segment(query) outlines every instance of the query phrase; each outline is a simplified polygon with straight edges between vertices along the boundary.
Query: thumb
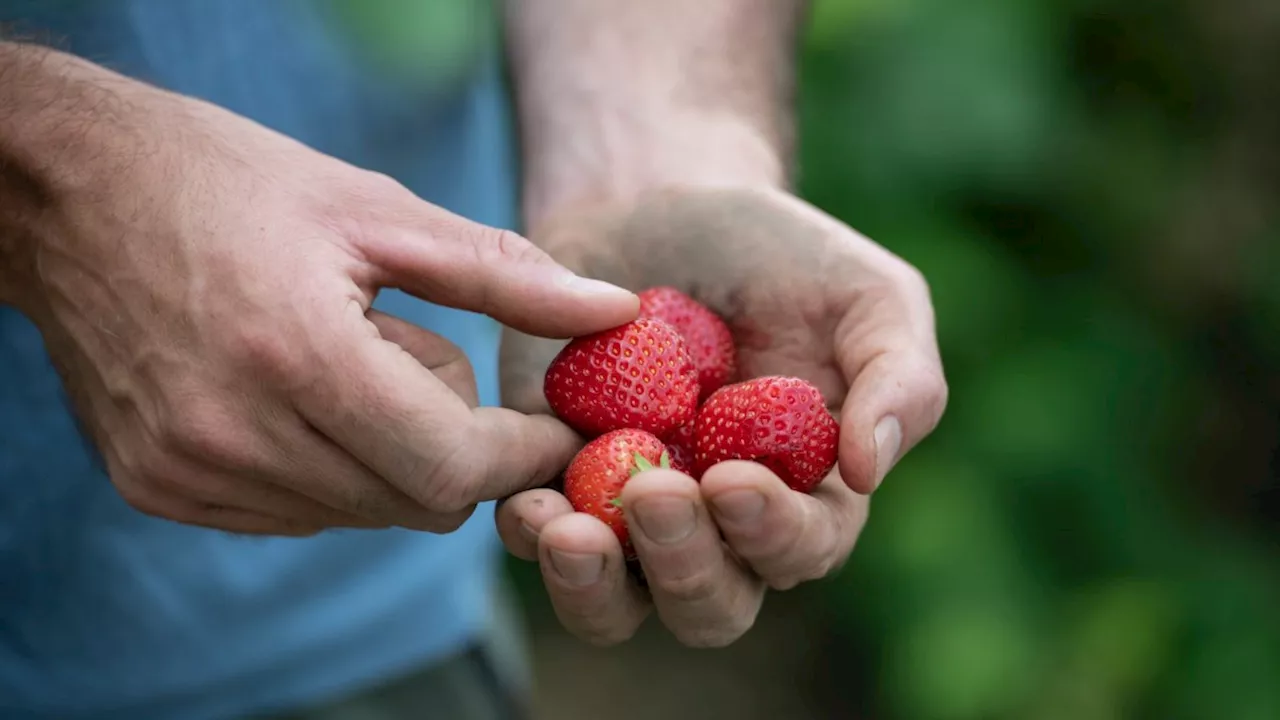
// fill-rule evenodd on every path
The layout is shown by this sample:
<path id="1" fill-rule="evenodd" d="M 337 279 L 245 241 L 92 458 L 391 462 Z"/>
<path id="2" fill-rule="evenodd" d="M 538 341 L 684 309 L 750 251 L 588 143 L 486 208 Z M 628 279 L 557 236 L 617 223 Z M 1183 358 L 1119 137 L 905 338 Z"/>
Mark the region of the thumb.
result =
<path id="1" fill-rule="evenodd" d="M 927 285 L 918 273 L 899 273 L 895 281 L 864 295 L 836 329 L 836 358 L 851 386 L 842 406 L 839 460 L 840 473 L 846 484 L 858 494 L 871 494 L 898 460 L 937 427 L 947 405 L 948 389 L 936 340 L 934 315 Z"/>
<path id="2" fill-rule="evenodd" d="M 417 212 L 414 227 L 389 229 L 363 241 L 361 250 L 386 274 L 385 283 L 434 303 L 485 314 L 504 324 L 536 336 L 567 338 L 607 329 L 636 319 L 640 302 L 633 293 L 613 285 L 574 274 L 525 238 L 513 232 L 476 223 L 430 205 L 427 213 Z"/>

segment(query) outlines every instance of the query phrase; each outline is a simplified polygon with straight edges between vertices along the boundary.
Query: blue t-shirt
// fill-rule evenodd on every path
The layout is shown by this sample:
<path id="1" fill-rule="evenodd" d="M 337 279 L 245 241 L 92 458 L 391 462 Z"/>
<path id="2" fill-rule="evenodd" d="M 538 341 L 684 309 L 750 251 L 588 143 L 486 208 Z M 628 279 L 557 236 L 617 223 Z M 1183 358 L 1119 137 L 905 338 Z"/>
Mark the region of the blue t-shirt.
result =
<path id="1" fill-rule="evenodd" d="M 147 517 L 122 502 L 72 418 L 63 390 L 34 328 L 14 310 L 0 306 L 0 717 L 14 720 L 95 718 L 204 720 L 325 701 L 453 652 L 483 632 L 498 553 L 489 505 L 456 533 L 441 536 L 405 531 L 334 531 L 309 539 L 244 538 Z M 0 0 L 0 24 L 18 21 L 20 29 L 127 74 L 225 106 L 344 160 L 394 176 L 429 201 L 491 226 L 511 226 L 514 203 L 507 119 L 492 33 L 462 21 L 437 39 L 452 50 L 415 69 L 413 52 L 396 54 L 369 42 L 378 35 L 349 17 L 361 4 L 296 0 Z M 483 403 L 496 403 L 497 325 L 476 315 L 432 306 L 396 292 L 383 292 L 377 307 L 441 333 L 466 350 L 474 365 Z M 457 40 L 459 28 L 476 33 L 470 46 Z"/>

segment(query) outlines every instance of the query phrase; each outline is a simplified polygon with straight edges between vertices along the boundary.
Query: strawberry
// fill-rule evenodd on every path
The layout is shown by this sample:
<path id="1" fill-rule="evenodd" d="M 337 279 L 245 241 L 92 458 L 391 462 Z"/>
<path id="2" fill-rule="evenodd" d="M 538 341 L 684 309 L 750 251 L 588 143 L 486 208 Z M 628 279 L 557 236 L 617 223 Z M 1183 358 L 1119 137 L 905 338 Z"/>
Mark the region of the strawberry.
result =
<path id="1" fill-rule="evenodd" d="M 623 547 L 626 558 L 635 557 L 621 504 L 620 497 L 624 485 L 633 476 L 656 465 L 665 468 L 670 467 L 670 458 L 663 443 L 652 434 L 637 429 L 622 429 L 607 433 L 586 444 L 573 459 L 564 474 L 564 493 L 576 511 L 589 514 L 601 520 L 612 529 Z"/>
<path id="2" fill-rule="evenodd" d="M 685 340 L 698 372 L 700 387 L 700 400 L 704 399 L 731 379 L 736 371 L 737 360 L 734 340 L 730 330 L 723 320 L 710 309 L 673 287 L 662 286 L 648 289 L 638 294 L 641 301 L 640 317 L 651 317 L 666 321 L 678 330 Z"/>
<path id="3" fill-rule="evenodd" d="M 695 422 L 691 422 L 677 429 L 663 438 L 665 444 L 670 457 L 672 469 L 697 477 L 694 471 L 695 444 L 694 429 Z"/>
<path id="4" fill-rule="evenodd" d="M 715 463 L 731 459 L 753 460 L 769 468 L 794 490 L 807 493 L 813 490 L 837 462 L 839 427 L 836 420 L 827 409 L 820 391 L 813 385 L 799 378 L 773 376 L 758 378 L 723 387 L 708 398 L 700 410 L 695 425 L 695 468 L 699 476 Z"/>
<path id="5" fill-rule="evenodd" d="M 656 319 L 639 319 L 625 325 L 572 340 L 553 360 L 545 375 L 544 392 L 551 407 L 560 419 L 589 438 L 624 428 L 640 429 L 660 437 L 691 421 L 696 413 L 698 394 L 697 372 L 683 339 L 671 325 Z"/>

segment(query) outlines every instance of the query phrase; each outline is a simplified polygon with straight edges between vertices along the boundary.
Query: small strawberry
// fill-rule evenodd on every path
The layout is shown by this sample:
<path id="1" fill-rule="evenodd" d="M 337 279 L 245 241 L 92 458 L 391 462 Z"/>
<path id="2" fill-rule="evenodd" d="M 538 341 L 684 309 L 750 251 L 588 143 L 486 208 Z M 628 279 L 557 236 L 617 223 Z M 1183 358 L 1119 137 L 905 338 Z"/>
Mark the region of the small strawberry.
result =
<path id="1" fill-rule="evenodd" d="M 677 429 L 663 438 L 670 456 L 672 469 L 697 477 L 694 471 L 695 445 L 694 422 L 691 422 Z"/>
<path id="2" fill-rule="evenodd" d="M 648 289 L 638 294 L 641 301 L 640 317 L 650 317 L 664 320 L 676 328 L 685 339 L 698 372 L 700 387 L 700 399 L 704 399 L 731 379 L 736 371 L 737 358 L 734 340 L 730 330 L 723 320 L 711 310 L 691 297 L 672 287 L 663 286 Z"/>
<path id="3" fill-rule="evenodd" d="M 695 425 L 696 450 L 695 465 L 699 475 L 714 464 L 729 459 L 753 460 L 769 468 L 794 490 L 807 493 L 813 490 L 837 462 L 839 427 L 836 420 L 827 409 L 821 393 L 815 386 L 799 378 L 774 376 L 758 378 L 723 387 L 706 400 L 699 412 Z"/>
<path id="4" fill-rule="evenodd" d="M 548 369 L 544 380 L 544 392 L 551 407 L 559 418 L 579 432 L 589 437 L 624 428 L 640 429 L 659 437 L 691 421 L 696 413 L 698 393 L 697 373 L 684 341 L 672 326 L 658 319 L 639 319 L 628 324 L 573 340 L 561 350 Z"/>
<path id="5" fill-rule="evenodd" d="M 662 442 L 652 434 L 637 429 L 622 429 L 607 433 L 586 444 L 573 459 L 565 472 L 564 493 L 576 511 L 589 514 L 601 520 L 613 530 L 622 545 L 626 558 L 635 557 L 621 504 L 620 496 L 625 483 L 635 475 L 656 466 L 670 468 L 670 459 Z"/>

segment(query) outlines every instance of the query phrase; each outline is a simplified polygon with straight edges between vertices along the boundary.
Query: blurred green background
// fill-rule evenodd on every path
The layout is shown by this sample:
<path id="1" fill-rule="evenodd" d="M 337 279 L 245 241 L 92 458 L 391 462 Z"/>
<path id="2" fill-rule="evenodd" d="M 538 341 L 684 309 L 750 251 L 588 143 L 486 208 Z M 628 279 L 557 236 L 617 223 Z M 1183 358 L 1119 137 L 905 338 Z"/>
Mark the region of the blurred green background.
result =
<path id="1" fill-rule="evenodd" d="M 532 628 L 544 718 L 865 718 L 915 720 L 1107 720 L 1113 718 L 1272 720 L 1280 717 L 1280 498 L 1277 489 L 1280 393 L 1280 252 L 1280 4 L 1274 0 L 817 0 L 804 54 L 801 111 L 802 195 L 920 266 L 932 283 L 952 401 L 939 431 L 900 465 L 873 504 L 871 521 L 848 568 L 834 579 L 770 598 L 756 631 L 738 646 L 722 651 L 684 651 L 654 626 L 621 651 L 587 649 L 559 632 L 531 567 L 511 564 Z"/>

